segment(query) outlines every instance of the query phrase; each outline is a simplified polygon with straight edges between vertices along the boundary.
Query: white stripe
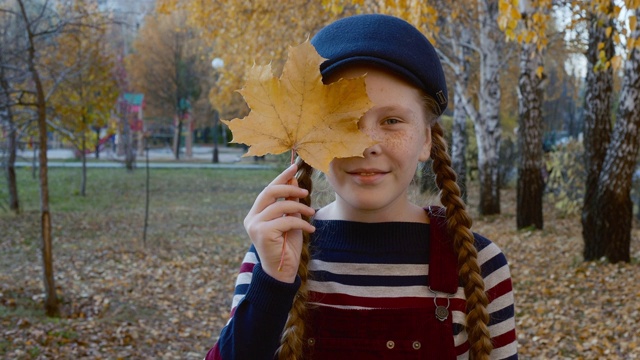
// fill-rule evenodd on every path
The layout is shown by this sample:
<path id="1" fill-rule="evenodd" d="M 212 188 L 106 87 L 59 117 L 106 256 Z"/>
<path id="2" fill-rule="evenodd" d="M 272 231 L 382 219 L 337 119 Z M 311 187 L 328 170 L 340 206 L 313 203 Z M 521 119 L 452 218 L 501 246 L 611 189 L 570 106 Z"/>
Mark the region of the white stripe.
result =
<path id="1" fill-rule="evenodd" d="M 515 320 L 512 316 L 511 318 L 489 327 L 489 331 L 491 335 L 492 338 L 499 336 L 515 329 Z"/>
<path id="2" fill-rule="evenodd" d="M 458 334 L 454 336 L 454 346 L 457 347 L 467 342 L 468 338 L 467 333 L 465 329 L 466 319 L 466 313 L 459 311 L 452 311 L 452 322 L 462 325 L 462 331 Z"/>
<path id="3" fill-rule="evenodd" d="M 462 354 L 457 356 L 457 360 L 468 360 L 469 358 L 469 351 L 467 350 L 466 352 Z"/>
<path id="4" fill-rule="evenodd" d="M 493 350 L 490 355 L 490 359 L 504 359 L 514 355 L 517 353 L 517 342 L 515 341 L 507 345 L 500 348 L 494 349 Z"/>
<path id="5" fill-rule="evenodd" d="M 488 245 L 478 253 L 477 259 L 479 264 L 481 265 L 483 264 L 498 254 L 502 252 L 501 251 L 498 246 L 493 243 L 491 243 Z"/>
<path id="6" fill-rule="evenodd" d="M 258 263 L 258 261 L 256 253 L 252 252 L 247 252 L 244 257 L 242 263 L 249 263 L 254 264 Z"/>
<path id="7" fill-rule="evenodd" d="M 311 260 L 308 268 L 312 271 L 327 271 L 335 274 L 358 275 L 366 275 L 405 276 L 421 276 L 428 275 L 428 265 L 424 264 L 395 264 L 343 263 L 327 262 L 319 260 Z"/>
<path id="8" fill-rule="evenodd" d="M 244 294 L 239 294 L 241 295 L 234 295 L 232 301 L 232 311 L 237 307 L 239 303 L 245 296 Z"/>
<path id="9" fill-rule="evenodd" d="M 508 266 L 504 265 L 490 274 L 484 278 L 485 291 L 489 291 L 495 286 L 505 280 L 510 279 L 510 274 Z"/>
<path id="10" fill-rule="evenodd" d="M 377 286 L 355 286 L 347 285 L 335 282 L 321 282 L 313 280 L 308 281 L 309 290 L 320 293 L 331 294 L 344 294 L 352 296 L 374 298 L 389 298 L 416 297 L 433 298 L 433 293 L 430 292 L 427 286 L 407 286 L 399 287 Z M 464 289 L 459 286 L 457 293 L 452 298 L 464 299 Z"/>
<path id="11" fill-rule="evenodd" d="M 487 307 L 487 312 L 490 314 L 503 309 L 514 304 L 513 292 L 511 291 L 493 300 Z"/>
<path id="12" fill-rule="evenodd" d="M 236 287 L 240 285 L 250 284 L 252 277 L 253 273 L 251 272 L 244 272 L 239 274 L 236 280 L 236 284 L 235 285 Z"/>
<path id="13" fill-rule="evenodd" d="M 359 306 L 355 306 L 337 305 L 332 305 L 321 303 L 313 302 L 309 302 L 310 305 L 315 306 L 320 306 L 334 308 L 338 309 L 357 310 L 368 310 L 377 309 L 375 308 Z"/>
<path id="14" fill-rule="evenodd" d="M 385 286 L 352 286 L 334 282 L 322 282 L 311 280 L 308 281 L 309 290 L 316 292 L 328 294 L 344 294 L 352 296 L 375 298 L 389 298 L 412 297 L 424 297 L 426 298 L 434 296 L 429 292 L 428 287 L 424 286 L 391 287 Z"/>

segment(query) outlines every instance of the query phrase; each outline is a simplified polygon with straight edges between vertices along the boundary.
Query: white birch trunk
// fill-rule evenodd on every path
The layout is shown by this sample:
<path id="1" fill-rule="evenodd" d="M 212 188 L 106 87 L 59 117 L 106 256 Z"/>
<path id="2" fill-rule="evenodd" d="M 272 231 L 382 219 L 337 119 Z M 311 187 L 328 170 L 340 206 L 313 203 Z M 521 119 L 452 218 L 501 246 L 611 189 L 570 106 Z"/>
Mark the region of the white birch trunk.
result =
<path id="1" fill-rule="evenodd" d="M 451 152 L 452 162 L 452 166 L 458 177 L 457 182 L 461 189 L 463 201 L 467 202 L 467 168 L 466 155 L 468 144 L 468 138 L 466 124 L 468 115 L 470 116 L 473 114 L 467 114 L 466 107 L 471 104 L 471 100 L 468 96 L 467 90 L 469 83 L 469 77 L 470 65 L 468 60 L 470 51 L 465 44 L 471 43 L 471 33 L 468 27 L 464 26 L 460 28 L 459 42 L 452 38 L 452 41 L 458 67 L 455 75 L 454 90 L 454 99 L 453 122 Z"/>
<path id="2" fill-rule="evenodd" d="M 613 131 L 612 140 L 609 145 L 598 182 L 598 188 L 597 201 L 599 210 L 597 236 L 601 236 L 605 244 L 605 255 L 610 262 L 630 261 L 630 245 L 633 213 L 630 195 L 633 173 L 637 163 L 637 158 L 640 147 L 640 108 L 638 104 L 640 100 L 640 51 L 634 47 L 625 63 L 623 81 L 617 119 Z M 632 29 L 631 41 L 640 39 L 640 28 Z M 635 15 L 640 16 L 640 10 L 636 9 Z"/>
<path id="3" fill-rule="evenodd" d="M 606 58 L 611 59 L 615 53 L 612 39 L 606 36 L 606 28 L 613 25 L 612 21 L 607 19 L 607 13 L 589 13 L 589 44 L 586 54 L 588 65 L 586 84 L 584 110 L 584 161 L 587 174 L 585 182 L 585 195 L 582 213 L 582 233 L 585 246 L 583 253 L 584 259 L 588 261 L 600 259 L 605 254 L 605 245 L 603 239 L 597 233 L 598 214 L 600 205 L 597 200 L 598 183 L 611 135 L 611 116 L 610 112 L 613 92 L 613 72 L 611 66 L 607 69 L 600 67 L 596 68 L 599 58 L 599 52 L 604 50 Z M 610 0 L 608 10 L 609 14 L 613 9 L 613 4 Z M 605 44 L 600 50 L 600 44 Z"/>
<path id="4" fill-rule="evenodd" d="M 537 73 L 537 69 L 543 65 L 542 54 L 538 51 L 536 43 L 522 43 L 520 58 L 520 70 L 518 94 L 519 100 L 519 122 L 518 145 L 520 157 L 518 164 L 517 197 L 517 211 L 516 220 L 518 229 L 533 226 L 539 229 L 543 228 L 542 198 L 543 194 L 542 165 L 543 165 L 541 128 L 542 122 L 542 111 L 543 93 L 541 87 L 542 79 Z M 523 16 L 526 20 L 531 13 L 523 12 Z"/>
<path id="5" fill-rule="evenodd" d="M 478 116 L 475 122 L 475 129 L 478 148 L 478 164 L 480 184 L 480 197 L 479 210 L 482 215 L 500 214 L 499 169 L 499 151 L 501 136 L 501 129 L 499 121 L 501 94 L 499 79 L 499 73 L 501 65 L 501 58 L 504 45 L 503 35 L 497 27 L 498 7 L 498 0 L 480 0 L 478 4 L 479 8 L 480 32 L 479 36 L 481 57 L 480 66 L 480 87 Z"/>

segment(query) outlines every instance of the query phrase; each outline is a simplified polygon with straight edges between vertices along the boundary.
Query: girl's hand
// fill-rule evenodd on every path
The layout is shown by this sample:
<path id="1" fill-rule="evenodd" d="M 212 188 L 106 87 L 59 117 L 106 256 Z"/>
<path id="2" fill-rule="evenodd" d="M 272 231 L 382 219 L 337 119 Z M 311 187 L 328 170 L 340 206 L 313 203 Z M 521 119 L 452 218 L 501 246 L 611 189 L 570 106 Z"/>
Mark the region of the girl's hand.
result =
<path id="1" fill-rule="evenodd" d="M 308 196 L 308 191 L 298 187 L 295 177 L 297 166 L 292 165 L 275 178 L 258 196 L 244 221 L 245 228 L 259 255 L 262 268 L 266 273 L 279 281 L 293 283 L 297 274 L 302 246 L 302 230 L 311 234 L 316 228 L 301 218 L 301 214 L 310 216 L 315 213 L 314 209 L 299 202 L 299 199 Z M 283 249 L 282 249 L 285 233 L 288 233 L 282 269 L 278 270 Z"/>

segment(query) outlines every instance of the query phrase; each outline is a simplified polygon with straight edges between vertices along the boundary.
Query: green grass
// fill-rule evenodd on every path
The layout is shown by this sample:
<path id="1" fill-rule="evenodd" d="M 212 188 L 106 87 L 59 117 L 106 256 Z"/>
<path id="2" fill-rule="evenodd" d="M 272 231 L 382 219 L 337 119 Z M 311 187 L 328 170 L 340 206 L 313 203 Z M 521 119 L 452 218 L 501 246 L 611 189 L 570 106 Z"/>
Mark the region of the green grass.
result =
<path id="1" fill-rule="evenodd" d="M 92 211 L 114 209 L 132 209 L 144 206 L 146 169 L 140 168 L 129 174 L 125 169 L 88 169 L 87 178 L 86 196 L 79 196 L 81 169 L 59 168 L 49 168 L 49 184 L 50 208 L 52 212 Z M 277 174 L 276 170 L 239 170 L 217 169 L 150 169 L 150 187 L 151 201 L 158 205 L 179 202 L 195 206 L 201 206 L 207 203 L 227 201 L 248 190 L 259 191 L 255 184 L 265 185 Z M 17 173 L 20 204 L 23 212 L 40 211 L 39 179 L 32 178 L 30 169 L 21 168 Z M 257 192 L 249 195 L 255 196 Z"/>
<path id="2" fill-rule="evenodd" d="M 223 234 L 228 237 L 239 241 L 246 238 L 242 223 L 256 196 L 277 174 L 278 170 L 182 169 L 150 169 L 150 207 L 146 242 L 143 238 L 145 207 L 145 168 L 130 173 L 123 169 L 88 169 L 86 197 L 78 195 L 80 169 L 50 168 L 49 172 L 50 206 L 55 251 L 73 251 L 86 248 L 93 249 L 116 248 L 135 249 L 147 245 L 157 248 L 189 253 L 196 251 Z M 39 250 L 41 240 L 39 186 L 38 179 L 32 179 L 30 169 L 17 169 L 19 196 L 22 213 L 17 216 L 5 209 L 0 209 L 0 244 L 5 252 L 5 261 L 0 261 L 0 272 L 11 268 L 10 264 L 28 261 L 39 262 Z"/>

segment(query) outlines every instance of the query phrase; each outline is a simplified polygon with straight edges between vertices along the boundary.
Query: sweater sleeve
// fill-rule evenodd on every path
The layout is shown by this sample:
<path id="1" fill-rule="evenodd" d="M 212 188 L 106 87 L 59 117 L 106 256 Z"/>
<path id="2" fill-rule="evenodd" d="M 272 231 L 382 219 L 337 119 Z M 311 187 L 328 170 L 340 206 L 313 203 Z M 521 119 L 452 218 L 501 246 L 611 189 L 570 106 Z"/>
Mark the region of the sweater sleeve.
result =
<path id="1" fill-rule="evenodd" d="M 494 348 L 491 354 L 490 359 L 505 359 L 514 360 L 518 358 L 515 322 L 514 297 L 510 272 L 507 259 L 498 246 L 479 235 L 475 234 L 478 251 L 478 261 L 481 266 L 481 270 L 489 300 L 487 310 L 490 317 L 489 328 Z"/>
<path id="2" fill-rule="evenodd" d="M 204 360 L 273 360 L 276 351 L 280 344 L 280 338 L 295 296 L 300 286 L 299 278 L 292 284 L 281 282 L 271 277 L 262 270 L 255 250 L 252 246 L 244 259 L 237 280 L 232 305 L 231 318 L 221 332 L 219 339 L 211 350 L 207 354 Z"/>

